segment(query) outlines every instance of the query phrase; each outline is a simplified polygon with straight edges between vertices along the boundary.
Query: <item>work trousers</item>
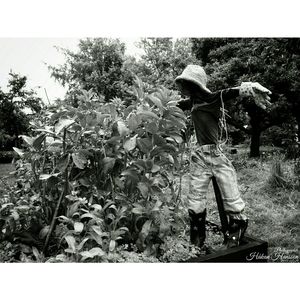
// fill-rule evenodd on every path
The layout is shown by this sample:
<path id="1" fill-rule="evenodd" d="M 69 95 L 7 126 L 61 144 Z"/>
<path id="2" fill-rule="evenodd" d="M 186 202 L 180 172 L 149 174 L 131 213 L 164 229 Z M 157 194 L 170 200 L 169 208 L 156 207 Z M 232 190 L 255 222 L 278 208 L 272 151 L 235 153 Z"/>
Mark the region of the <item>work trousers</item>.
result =
<path id="1" fill-rule="evenodd" d="M 236 172 L 230 160 L 225 155 L 219 146 L 214 144 L 209 145 L 201 145 L 203 146 L 196 145 L 191 149 L 190 160 L 189 185 L 188 208 L 197 213 L 203 212 L 206 207 L 207 201 L 207 194 L 208 186 L 213 175 L 215 177 L 221 193 L 225 211 L 228 215 L 238 219 L 245 219 L 243 212 L 245 204 L 240 195 L 238 187 Z"/>

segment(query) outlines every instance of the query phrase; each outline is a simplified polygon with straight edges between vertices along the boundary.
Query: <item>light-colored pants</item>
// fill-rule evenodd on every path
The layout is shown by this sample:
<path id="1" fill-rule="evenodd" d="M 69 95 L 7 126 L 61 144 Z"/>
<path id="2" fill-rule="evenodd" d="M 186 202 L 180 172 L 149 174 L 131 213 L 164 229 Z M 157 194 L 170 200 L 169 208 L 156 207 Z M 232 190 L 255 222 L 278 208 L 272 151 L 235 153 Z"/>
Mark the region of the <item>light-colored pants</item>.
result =
<path id="1" fill-rule="evenodd" d="M 203 212 L 206 207 L 208 186 L 212 177 L 215 176 L 217 182 L 220 190 L 224 205 L 224 208 L 227 214 L 239 219 L 245 219 L 246 217 L 242 214 L 245 204 L 240 195 L 237 182 L 236 172 L 232 164 L 222 151 L 219 146 L 212 144 L 213 145 L 194 146 L 191 151 L 190 162 L 188 208 L 197 213 Z"/>

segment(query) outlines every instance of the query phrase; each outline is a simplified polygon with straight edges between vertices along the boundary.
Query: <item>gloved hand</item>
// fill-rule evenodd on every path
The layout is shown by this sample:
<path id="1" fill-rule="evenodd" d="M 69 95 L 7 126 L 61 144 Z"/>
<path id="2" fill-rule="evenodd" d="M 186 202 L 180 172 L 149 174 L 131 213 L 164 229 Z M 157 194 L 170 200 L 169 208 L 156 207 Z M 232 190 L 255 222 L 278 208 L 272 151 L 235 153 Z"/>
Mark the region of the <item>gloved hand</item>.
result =
<path id="1" fill-rule="evenodd" d="M 256 104 L 258 106 L 265 110 L 269 106 L 271 106 L 271 103 L 269 102 L 270 98 L 269 95 L 272 94 L 271 91 L 256 82 L 255 83 L 251 82 L 243 82 L 241 85 L 239 90 L 240 96 L 251 96 L 253 97 Z"/>

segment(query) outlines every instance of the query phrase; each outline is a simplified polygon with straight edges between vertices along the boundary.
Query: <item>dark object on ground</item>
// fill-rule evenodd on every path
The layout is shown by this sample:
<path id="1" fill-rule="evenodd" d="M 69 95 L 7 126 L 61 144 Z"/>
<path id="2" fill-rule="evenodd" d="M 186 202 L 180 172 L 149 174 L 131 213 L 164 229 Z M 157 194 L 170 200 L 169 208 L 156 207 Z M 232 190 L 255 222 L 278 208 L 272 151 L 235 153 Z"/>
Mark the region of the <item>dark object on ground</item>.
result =
<path id="1" fill-rule="evenodd" d="M 211 254 L 190 259 L 184 262 L 226 262 L 268 262 L 268 242 L 264 241 L 247 236 L 245 236 L 241 245 L 237 247 L 231 248 L 224 250 L 217 251 Z"/>
<path id="2" fill-rule="evenodd" d="M 191 243 L 198 247 L 203 247 L 206 236 L 206 230 L 205 226 L 206 216 L 206 209 L 201 213 L 196 213 L 191 210 L 187 211 L 189 212 L 190 226 L 190 239 Z"/>
<path id="3" fill-rule="evenodd" d="M 226 240 L 226 244 L 227 248 L 231 248 L 234 247 L 239 246 L 243 239 L 244 235 L 245 232 L 248 226 L 248 220 L 238 220 L 231 218 L 230 217 L 229 226 L 229 233 Z"/>

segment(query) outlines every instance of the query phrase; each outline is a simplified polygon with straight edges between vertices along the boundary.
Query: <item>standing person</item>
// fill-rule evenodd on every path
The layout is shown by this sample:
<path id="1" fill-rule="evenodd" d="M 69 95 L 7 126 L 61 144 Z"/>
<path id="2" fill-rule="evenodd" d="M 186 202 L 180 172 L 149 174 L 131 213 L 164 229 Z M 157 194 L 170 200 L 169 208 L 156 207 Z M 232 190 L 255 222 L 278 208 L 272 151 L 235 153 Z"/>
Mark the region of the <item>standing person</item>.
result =
<path id="1" fill-rule="evenodd" d="M 224 208 L 229 220 L 227 247 L 231 247 L 238 246 L 245 233 L 248 223 L 248 219 L 244 213 L 245 204 L 240 195 L 235 170 L 229 159 L 225 155 L 222 151 L 221 145 L 222 143 L 220 134 L 224 130 L 227 136 L 224 107 L 224 103 L 233 98 L 240 96 L 253 96 L 256 104 L 264 109 L 270 104 L 269 98 L 270 91 L 257 83 L 247 82 L 241 84 L 241 86 L 226 89 L 215 92 L 211 92 L 207 87 L 207 77 L 203 68 L 198 65 L 188 65 L 184 70 L 181 75 L 176 78 L 175 81 L 180 91 L 186 96 L 188 96 L 188 100 L 183 100 L 178 102 L 178 106 L 183 110 L 190 110 L 192 119 L 194 126 L 197 144 L 191 148 L 189 179 L 188 210 L 190 221 L 190 235 L 191 243 L 197 246 L 203 247 L 206 235 L 205 231 L 206 209 L 206 197 L 208 186 L 213 175 L 216 178 L 224 204 Z"/>

